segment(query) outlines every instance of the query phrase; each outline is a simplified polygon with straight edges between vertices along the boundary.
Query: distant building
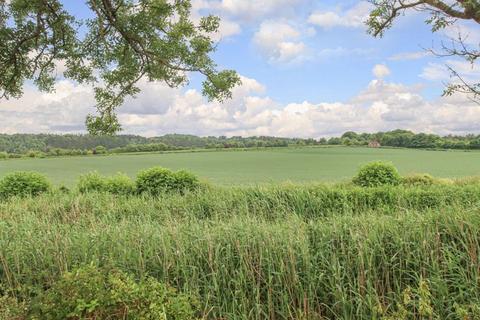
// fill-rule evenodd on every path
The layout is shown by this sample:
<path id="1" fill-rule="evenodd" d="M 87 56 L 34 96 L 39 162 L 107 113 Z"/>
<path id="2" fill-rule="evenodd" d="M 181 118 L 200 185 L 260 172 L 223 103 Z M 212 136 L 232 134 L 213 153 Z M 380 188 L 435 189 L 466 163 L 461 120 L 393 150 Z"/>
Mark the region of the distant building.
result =
<path id="1" fill-rule="evenodd" d="M 376 140 L 372 140 L 374 141 L 370 141 L 368 145 L 368 147 L 373 148 L 380 148 L 381 146 L 381 144 Z"/>

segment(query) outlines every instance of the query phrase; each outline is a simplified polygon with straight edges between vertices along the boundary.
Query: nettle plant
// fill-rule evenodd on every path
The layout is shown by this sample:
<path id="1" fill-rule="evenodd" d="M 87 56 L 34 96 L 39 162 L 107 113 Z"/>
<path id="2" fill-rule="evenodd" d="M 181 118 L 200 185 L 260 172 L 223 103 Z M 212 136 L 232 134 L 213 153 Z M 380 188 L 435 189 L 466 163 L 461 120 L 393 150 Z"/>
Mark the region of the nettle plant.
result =
<path id="1" fill-rule="evenodd" d="M 121 129 L 115 111 L 124 101 L 127 96 L 133 96 L 141 91 L 137 84 L 141 79 L 163 82 L 173 88 L 187 84 L 190 71 L 204 75 L 203 94 L 211 100 L 222 100 L 231 97 L 231 89 L 241 82 L 236 72 L 231 70 L 219 71 L 210 56 L 215 50 L 214 35 L 219 31 L 220 19 L 215 16 L 205 16 L 195 23 L 191 18 L 191 0 L 83 0 L 84 4 L 91 12 L 91 18 L 81 20 L 64 8 L 61 0 L 0 0 L 0 71 L 0 98 L 17 98 L 23 94 L 22 88 L 25 81 L 32 80 L 42 91 L 53 92 L 59 64 L 65 69 L 63 76 L 79 83 L 90 84 L 94 87 L 96 102 L 97 114 L 88 116 L 85 123 L 91 134 L 114 134 Z"/>

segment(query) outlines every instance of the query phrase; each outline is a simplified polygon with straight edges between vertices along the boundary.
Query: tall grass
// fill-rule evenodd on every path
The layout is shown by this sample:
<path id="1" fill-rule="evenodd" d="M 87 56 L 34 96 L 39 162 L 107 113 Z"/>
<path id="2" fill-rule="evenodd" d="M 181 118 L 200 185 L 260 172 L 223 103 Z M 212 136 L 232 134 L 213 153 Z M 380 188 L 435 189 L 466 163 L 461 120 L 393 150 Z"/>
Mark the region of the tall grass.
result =
<path id="1" fill-rule="evenodd" d="M 465 311 L 469 319 L 474 319 L 476 307 L 480 306 L 480 210 L 476 207 L 480 200 L 480 188 L 473 186 L 443 186 L 424 188 L 393 188 L 381 189 L 297 187 L 211 189 L 182 196 L 167 196 L 158 198 L 116 197 L 103 194 L 71 195 L 50 194 L 33 199 L 13 200 L 0 204 L 0 296 L 5 293 L 14 294 L 23 299 L 48 286 L 63 272 L 88 263 L 115 267 L 138 276 L 147 274 L 184 291 L 197 294 L 201 297 L 204 317 L 211 319 L 380 319 L 461 319 Z"/>

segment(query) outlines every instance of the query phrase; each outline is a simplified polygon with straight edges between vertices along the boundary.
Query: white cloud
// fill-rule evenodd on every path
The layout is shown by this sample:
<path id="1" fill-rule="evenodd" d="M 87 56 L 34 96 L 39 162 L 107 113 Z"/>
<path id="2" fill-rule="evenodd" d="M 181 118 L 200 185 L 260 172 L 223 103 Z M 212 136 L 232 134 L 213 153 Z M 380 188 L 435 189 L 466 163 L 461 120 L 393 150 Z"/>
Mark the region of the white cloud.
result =
<path id="1" fill-rule="evenodd" d="M 222 15 L 219 29 L 217 34 L 212 37 L 215 41 L 218 41 L 240 34 L 242 30 L 240 24 Z M 204 0 L 193 0 L 192 3 L 192 19 L 196 22 L 200 21 L 201 17 L 203 16 L 201 11 L 205 9 L 211 10 L 211 6 L 209 2 Z M 209 11 L 208 14 L 212 14 Z"/>
<path id="2" fill-rule="evenodd" d="M 209 7 L 217 10 L 233 17 L 247 21 L 257 20 L 273 16 L 277 17 L 284 15 L 292 15 L 296 8 L 303 3 L 309 2 L 306 0 L 264 0 L 260 1 L 256 0 L 212 0 L 206 1 L 209 5 Z"/>
<path id="3" fill-rule="evenodd" d="M 444 29 L 444 35 L 451 39 L 458 40 L 459 36 L 461 37 L 465 44 L 474 46 L 478 47 L 480 44 L 480 33 L 477 25 L 473 26 L 470 24 L 463 22 L 458 22 Z"/>
<path id="4" fill-rule="evenodd" d="M 390 75 L 390 70 L 386 65 L 382 64 L 379 64 L 375 65 L 372 71 L 375 77 L 381 79 L 386 77 Z"/>
<path id="5" fill-rule="evenodd" d="M 309 18 L 308 17 L 308 22 L 312 24 L 323 28 L 344 27 L 356 28 L 363 27 L 366 20 L 372 7 L 370 3 L 362 1 L 350 9 L 345 12 L 333 11 L 317 11 L 311 14 Z"/>
<path id="6" fill-rule="evenodd" d="M 304 33 L 300 31 L 289 23 L 277 21 L 266 21 L 261 24 L 259 29 L 255 34 L 253 38 L 253 42 L 259 49 L 262 54 L 266 56 L 271 63 L 291 63 L 304 61 L 307 57 L 308 48 L 302 40 Z"/>
<path id="7" fill-rule="evenodd" d="M 480 65 L 476 64 L 472 64 L 466 61 L 458 60 L 448 60 L 443 64 L 430 62 L 423 70 L 420 76 L 421 77 L 427 80 L 434 81 L 443 81 L 456 80 L 451 78 L 451 73 L 448 68 L 449 67 L 456 71 L 461 75 L 463 79 L 469 82 L 480 82 Z"/>
<path id="8" fill-rule="evenodd" d="M 196 90 L 170 89 L 161 84 L 141 83 L 142 92 L 136 100 L 130 100 L 119 110 L 119 117 L 126 133 L 140 134 L 150 136 L 168 133 L 188 133 L 200 135 L 267 135 L 301 137 L 317 137 L 338 135 L 348 130 L 367 132 L 400 128 L 444 134 L 460 134 L 477 131 L 480 120 L 480 107 L 461 95 L 429 101 L 423 99 L 420 86 L 408 86 L 386 82 L 380 79 L 372 80 L 367 87 L 350 100 L 332 103 L 304 101 L 283 104 L 265 95 L 267 89 L 256 80 L 243 77 L 243 85 L 235 88 L 232 99 L 223 104 L 216 102 L 209 102 Z M 2 123 L 1 132 L 82 132 L 86 114 L 93 111 L 94 100 L 92 90 L 88 87 L 74 85 L 68 81 L 62 81 L 57 84 L 57 94 L 42 94 L 30 87 L 26 88 L 25 96 L 21 99 L 2 102 L 0 106 L 0 116 Z"/>
<path id="9" fill-rule="evenodd" d="M 416 52 L 405 52 L 396 54 L 390 57 L 389 60 L 396 61 L 414 60 L 418 60 L 424 58 L 425 58 L 431 55 L 431 53 L 427 51 L 418 51 Z"/>

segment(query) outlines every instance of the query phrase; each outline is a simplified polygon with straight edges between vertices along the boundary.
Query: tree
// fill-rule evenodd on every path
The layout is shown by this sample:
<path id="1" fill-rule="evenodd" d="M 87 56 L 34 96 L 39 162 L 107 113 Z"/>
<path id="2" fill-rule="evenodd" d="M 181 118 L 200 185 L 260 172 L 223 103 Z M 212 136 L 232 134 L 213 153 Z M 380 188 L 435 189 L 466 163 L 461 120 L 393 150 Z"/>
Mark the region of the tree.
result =
<path id="1" fill-rule="evenodd" d="M 191 20 L 191 0 L 83 0 L 92 13 L 92 18 L 81 21 L 63 7 L 61 0 L 0 0 L 0 98 L 18 98 L 23 94 L 22 89 L 25 81 L 32 80 L 41 91 L 53 91 L 56 78 L 56 66 L 60 63 L 65 66 L 64 76 L 75 81 L 93 85 L 97 104 L 97 115 L 89 115 L 85 123 L 91 134 L 113 134 L 121 130 L 115 111 L 127 96 L 133 96 L 140 91 L 137 84 L 142 77 L 150 81 L 161 81 L 172 87 L 184 86 L 188 81 L 188 73 L 195 72 L 204 74 L 203 94 L 211 100 L 223 100 L 231 97 L 231 89 L 240 82 L 239 76 L 232 70 L 219 71 L 210 55 L 216 48 L 211 36 L 218 31 L 220 22 L 219 17 L 207 16 L 196 23 Z"/>
<path id="2" fill-rule="evenodd" d="M 480 25 L 480 0 L 379 0 L 371 0 L 370 2 L 374 5 L 374 9 L 371 13 L 367 23 L 370 33 L 376 37 L 380 37 L 393 25 L 396 18 L 403 14 L 408 10 L 414 10 L 427 12 L 430 15 L 426 22 L 431 25 L 434 32 L 452 25 L 456 23 L 460 20 L 471 21 Z M 473 48 L 465 42 L 465 35 L 459 34 L 457 39 L 452 39 L 449 45 L 442 44 L 442 53 L 431 51 L 437 55 L 446 56 L 455 56 L 463 58 L 473 66 L 477 63 L 480 56 L 480 43 L 477 48 Z M 449 68 L 451 75 L 458 80 L 448 85 L 444 92 L 444 95 L 451 95 L 456 92 L 466 93 L 474 101 L 480 104 L 480 83 L 472 83 L 467 80 L 456 70 L 450 67 Z"/>

